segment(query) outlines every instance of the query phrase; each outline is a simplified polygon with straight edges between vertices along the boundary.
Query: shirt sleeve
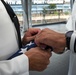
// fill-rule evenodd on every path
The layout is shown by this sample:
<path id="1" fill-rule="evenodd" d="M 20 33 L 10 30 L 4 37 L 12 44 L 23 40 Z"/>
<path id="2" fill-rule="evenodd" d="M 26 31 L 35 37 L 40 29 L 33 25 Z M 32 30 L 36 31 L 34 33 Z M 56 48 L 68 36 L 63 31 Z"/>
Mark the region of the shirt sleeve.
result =
<path id="1" fill-rule="evenodd" d="M 21 55 L 16 57 L 10 60 L 8 60 L 0 61 L 0 75 L 29 75 L 29 66 L 28 57 L 24 54 Z"/>
<path id="2" fill-rule="evenodd" d="M 72 28 L 72 16 L 70 16 L 67 22 L 66 27 L 68 31 L 70 30 L 74 30 Z"/>

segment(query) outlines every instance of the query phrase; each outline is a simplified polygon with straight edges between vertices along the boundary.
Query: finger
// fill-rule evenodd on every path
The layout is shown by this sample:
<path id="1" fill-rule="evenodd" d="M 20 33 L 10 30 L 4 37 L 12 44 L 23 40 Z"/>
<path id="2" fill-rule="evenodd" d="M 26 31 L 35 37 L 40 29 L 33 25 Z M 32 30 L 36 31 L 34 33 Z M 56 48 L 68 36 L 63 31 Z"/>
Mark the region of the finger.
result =
<path id="1" fill-rule="evenodd" d="M 37 34 L 40 30 L 39 28 L 30 28 L 28 31 L 27 29 L 26 36 L 32 36 Z"/>
<path id="2" fill-rule="evenodd" d="M 46 38 L 45 40 L 44 35 L 40 34 L 37 34 L 35 38 L 35 40 L 34 40 L 37 45 L 38 46 L 42 48 L 43 49 L 45 49 L 47 47 L 46 42 Z"/>
<path id="3" fill-rule="evenodd" d="M 30 31 L 31 34 L 36 34 L 42 30 L 37 28 L 36 28 L 31 30 Z"/>
<path id="4" fill-rule="evenodd" d="M 27 37 L 27 39 L 25 40 L 31 41 L 35 39 L 35 36 L 30 36 L 32 37 Z"/>
<path id="5" fill-rule="evenodd" d="M 48 57 L 47 55 L 48 59 L 52 56 L 52 53 L 50 52 L 48 52 Z"/>
<path id="6" fill-rule="evenodd" d="M 38 46 L 43 49 L 44 47 L 45 49 L 45 46 L 42 42 L 41 44 L 41 39 L 40 39 L 36 36 L 34 40 L 34 41 L 36 44 Z"/>
<path id="7" fill-rule="evenodd" d="M 45 55 L 47 59 L 48 58 L 49 59 L 52 55 L 52 53 L 48 51 L 45 51 Z"/>
<path id="8" fill-rule="evenodd" d="M 46 46 L 45 44 L 40 43 L 40 46 L 39 47 L 44 50 L 45 50 Z"/>

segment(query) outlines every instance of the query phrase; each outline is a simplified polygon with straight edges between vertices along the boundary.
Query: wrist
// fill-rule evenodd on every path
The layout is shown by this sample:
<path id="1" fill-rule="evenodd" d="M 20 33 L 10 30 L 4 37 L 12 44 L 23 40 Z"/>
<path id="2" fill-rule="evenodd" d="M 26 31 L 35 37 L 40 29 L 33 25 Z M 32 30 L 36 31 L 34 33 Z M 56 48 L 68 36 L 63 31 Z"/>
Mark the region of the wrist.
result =
<path id="1" fill-rule="evenodd" d="M 61 54 L 65 52 L 66 46 L 66 39 L 65 34 L 61 34 L 62 39 L 61 37 L 60 41 L 61 39 L 61 47 L 62 45 L 61 49 L 62 47 L 61 52 L 57 53 L 60 54 Z"/>

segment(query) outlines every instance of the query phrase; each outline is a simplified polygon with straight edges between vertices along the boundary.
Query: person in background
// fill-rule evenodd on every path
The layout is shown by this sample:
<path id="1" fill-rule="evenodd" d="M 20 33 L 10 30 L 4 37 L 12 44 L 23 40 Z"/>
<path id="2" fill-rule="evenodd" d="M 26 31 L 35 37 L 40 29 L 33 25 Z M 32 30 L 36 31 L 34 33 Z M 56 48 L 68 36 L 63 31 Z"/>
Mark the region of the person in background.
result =
<path id="1" fill-rule="evenodd" d="M 70 57 L 69 66 L 68 75 L 76 75 L 76 0 L 74 2 L 74 3 L 72 11 L 72 14 L 69 19 L 66 25 L 66 26 L 68 30 L 69 31 L 65 33 L 65 34 L 57 32 L 53 30 L 49 29 L 48 28 L 44 29 L 37 34 L 35 39 L 35 43 L 38 44 L 36 45 L 42 48 L 45 48 L 46 46 L 51 47 L 53 52 L 58 53 L 58 54 L 63 53 L 67 50 L 70 50 Z"/>
<path id="2" fill-rule="evenodd" d="M 18 50 L 22 48 L 22 45 L 26 44 L 32 40 L 34 40 L 36 35 L 36 33 L 37 35 L 39 31 L 40 33 L 40 29 L 36 29 L 34 28 L 28 29 L 24 36 L 21 43 L 21 35 L 20 37 L 19 23 L 17 17 L 11 8 L 8 4 L 3 1 L 5 0 L 0 0 L 0 75 L 29 75 L 29 72 L 30 70 L 35 71 L 42 71 L 47 68 L 47 66 L 49 63 L 50 62 L 49 59 L 51 55 L 52 54 L 48 51 L 50 50 L 48 48 L 47 51 L 43 51 L 42 49 L 38 47 L 32 48 L 30 50 L 23 52 L 25 53 L 20 53 L 20 55 L 18 55 L 9 59 L 12 55 L 16 55 L 15 54 Z"/>

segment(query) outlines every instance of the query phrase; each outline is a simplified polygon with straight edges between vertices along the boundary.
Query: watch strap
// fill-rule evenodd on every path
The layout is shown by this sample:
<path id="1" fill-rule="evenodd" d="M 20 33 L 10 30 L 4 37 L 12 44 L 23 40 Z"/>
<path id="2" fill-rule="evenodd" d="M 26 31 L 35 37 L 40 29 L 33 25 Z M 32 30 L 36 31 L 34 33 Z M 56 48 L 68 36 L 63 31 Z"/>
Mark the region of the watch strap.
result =
<path id="1" fill-rule="evenodd" d="M 65 34 L 66 38 L 66 44 L 68 51 L 70 48 L 70 44 L 71 36 L 73 32 L 74 31 L 69 31 Z"/>

